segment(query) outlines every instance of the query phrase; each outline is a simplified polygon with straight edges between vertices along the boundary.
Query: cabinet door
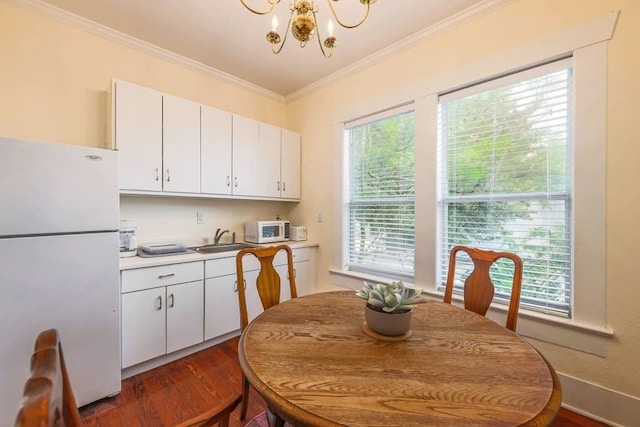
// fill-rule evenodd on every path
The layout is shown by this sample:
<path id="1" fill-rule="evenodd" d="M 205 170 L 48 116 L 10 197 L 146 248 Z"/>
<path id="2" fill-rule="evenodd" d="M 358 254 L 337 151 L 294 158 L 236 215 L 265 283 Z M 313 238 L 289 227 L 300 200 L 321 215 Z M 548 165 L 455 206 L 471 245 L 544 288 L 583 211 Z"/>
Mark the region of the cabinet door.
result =
<path id="1" fill-rule="evenodd" d="M 288 272 L 288 267 L 286 264 L 275 267 L 276 272 L 280 275 L 280 283 L 281 287 L 280 292 L 280 303 L 291 299 L 291 295 L 290 288 Z"/>
<path id="2" fill-rule="evenodd" d="M 256 286 L 256 282 L 259 271 L 254 269 L 253 271 L 244 272 L 244 276 L 246 283 L 246 289 L 245 293 L 247 305 L 248 320 L 250 323 L 253 319 L 264 311 L 261 301 L 258 294 Z"/>
<path id="3" fill-rule="evenodd" d="M 162 187 L 161 175 L 162 171 L 162 95 L 158 92 L 126 82 L 116 81 L 114 85 L 115 96 L 114 102 L 115 106 L 114 111 L 115 129 L 114 127 L 115 148 L 119 150 L 119 184 L 121 189 L 132 190 L 161 191 Z"/>
<path id="4" fill-rule="evenodd" d="M 258 196 L 279 198 L 282 186 L 280 174 L 281 166 L 281 129 L 264 123 L 260 123 L 259 130 L 259 149 L 260 157 L 263 162 L 257 178 L 255 183 Z"/>
<path id="5" fill-rule="evenodd" d="M 204 329 L 205 341 L 240 329 L 239 305 L 237 287 L 237 278 L 236 274 L 222 276 L 206 279 L 205 284 L 205 327 Z"/>
<path id="6" fill-rule="evenodd" d="M 167 339 L 167 353 L 169 353 L 199 343 L 203 341 L 204 308 L 204 285 L 202 280 L 198 281 L 169 286 L 167 288 L 167 305 L 166 309 L 167 325 L 166 331 Z"/>
<path id="7" fill-rule="evenodd" d="M 301 192 L 300 191 L 301 149 L 300 134 L 284 129 L 282 131 L 281 154 L 281 197 L 289 199 L 300 199 Z"/>
<path id="8" fill-rule="evenodd" d="M 201 192 L 211 194 L 232 194 L 231 182 L 232 178 L 232 115 L 227 112 L 208 107 L 202 105 L 201 110 Z"/>
<path id="9" fill-rule="evenodd" d="M 260 159 L 260 154 L 258 149 L 259 129 L 259 122 L 239 116 L 233 116 L 233 150 L 233 175 L 232 190 L 234 195 L 256 195 L 257 192 L 253 183 L 259 178 L 259 172 L 260 168 L 264 167 L 264 159 Z"/>
<path id="10" fill-rule="evenodd" d="M 121 311 L 122 319 L 122 369 L 166 353 L 165 310 L 166 299 L 165 287 L 157 288 L 123 294 Z"/>
<path id="11" fill-rule="evenodd" d="M 313 292 L 313 286 L 310 275 L 310 263 L 311 262 L 307 261 L 300 262 L 294 263 L 294 270 L 296 281 L 296 288 L 298 296 L 302 296 L 307 295 Z"/>
<path id="12" fill-rule="evenodd" d="M 191 101 L 167 95 L 163 95 L 163 191 L 175 192 L 200 193 L 200 105 Z"/>

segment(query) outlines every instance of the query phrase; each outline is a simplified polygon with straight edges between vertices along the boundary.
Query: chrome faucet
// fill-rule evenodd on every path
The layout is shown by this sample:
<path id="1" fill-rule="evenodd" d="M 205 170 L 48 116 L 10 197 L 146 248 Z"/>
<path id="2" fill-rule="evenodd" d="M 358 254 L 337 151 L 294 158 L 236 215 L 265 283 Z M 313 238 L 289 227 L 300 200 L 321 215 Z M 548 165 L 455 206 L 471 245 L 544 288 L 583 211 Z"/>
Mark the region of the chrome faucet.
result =
<path id="1" fill-rule="evenodd" d="M 218 245 L 220 240 L 223 235 L 224 234 L 229 232 L 229 230 L 228 229 L 221 231 L 221 229 L 219 227 L 216 231 L 214 238 L 214 245 Z"/>

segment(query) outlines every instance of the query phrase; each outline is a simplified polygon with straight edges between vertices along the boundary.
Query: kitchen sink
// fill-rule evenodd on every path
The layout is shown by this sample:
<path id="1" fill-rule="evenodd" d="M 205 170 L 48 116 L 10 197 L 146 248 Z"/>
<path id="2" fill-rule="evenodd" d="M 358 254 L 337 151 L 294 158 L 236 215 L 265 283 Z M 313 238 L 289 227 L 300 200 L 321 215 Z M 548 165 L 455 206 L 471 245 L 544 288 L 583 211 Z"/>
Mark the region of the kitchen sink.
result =
<path id="1" fill-rule="evenodd" d="M 245 248 L 256 247 L 253 245 L 242 243 L 233 243 L 231 244 L 213 244 L 194 247 L 190 247 L 190 249 L 203 254 L 216 253 L 241 250 Z"/>

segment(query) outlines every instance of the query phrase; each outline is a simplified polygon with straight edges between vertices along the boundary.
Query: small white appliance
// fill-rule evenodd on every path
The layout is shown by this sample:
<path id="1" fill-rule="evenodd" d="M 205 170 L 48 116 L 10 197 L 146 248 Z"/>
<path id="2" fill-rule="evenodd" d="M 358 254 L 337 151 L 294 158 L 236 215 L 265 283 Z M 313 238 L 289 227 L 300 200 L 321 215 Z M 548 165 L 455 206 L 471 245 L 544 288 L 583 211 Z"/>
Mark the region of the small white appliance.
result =
<path id="1" fill-rule="evenodd" d="M 130 219 L 120 219 L 119 236 L 119 251 L 120 257 L 131 257 L 137 255 L 137 241 L 136 237 L 137 221 Z"/>
<path id="2" fill-rule="evenodd" d="M 245 223 L 245 241 L 251 243 L 269 243 L 289 240 L 290 222 L 286 220 L 276 220 L 274 221 L 253 221 Z"/>
<path id="3" fill-rule="evenodd" d="M 34 142 L 0 137 L 0 198 L 2 209 L 0 216 L 0 283 L 3 289 L 0 304 L 0 319 L 4 327 L 0 348 L 0 426 L 13 425 L 21 400 L 21 390 L 30 372 L 29 362 L 37 333 L 50 328 L 58 329 L 63 343 L 65 360 L 78 407 L 121 391 L 120 343 L 120 296 L 118 242 L 119 210 L 117 151 L 81 146 Z"/>
<path id="4" fill-rule="evenodd" d="M 306 241 L 307 239 L 307 227 L 303 225 L 291 225 L 290 228 L 290 240 L 293 241 Z"/>

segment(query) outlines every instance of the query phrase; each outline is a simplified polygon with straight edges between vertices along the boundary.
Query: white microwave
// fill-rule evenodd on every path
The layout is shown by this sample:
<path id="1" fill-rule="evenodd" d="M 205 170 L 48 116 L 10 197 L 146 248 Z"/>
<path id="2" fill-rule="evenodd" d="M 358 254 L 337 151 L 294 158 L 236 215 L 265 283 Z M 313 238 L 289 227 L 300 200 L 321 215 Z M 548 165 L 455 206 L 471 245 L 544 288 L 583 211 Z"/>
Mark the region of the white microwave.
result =
<path id="1" fill-rule="evenodd" d="M 251 243 L 270 243 L 290 240 L 289 239 L 290 222 L 285 220 L 278 220 L 274 221 L 253 221 L 245 223 L 245 241 Z"/>

